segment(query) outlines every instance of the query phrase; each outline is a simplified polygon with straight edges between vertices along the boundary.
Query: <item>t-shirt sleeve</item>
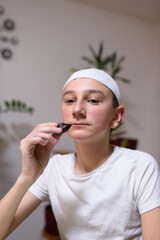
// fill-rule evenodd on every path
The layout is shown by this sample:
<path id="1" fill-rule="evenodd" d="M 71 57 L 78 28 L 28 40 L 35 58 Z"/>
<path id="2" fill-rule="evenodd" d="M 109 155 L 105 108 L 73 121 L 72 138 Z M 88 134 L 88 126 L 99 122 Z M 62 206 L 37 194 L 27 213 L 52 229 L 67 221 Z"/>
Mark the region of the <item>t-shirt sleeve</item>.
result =
<path id="1" fill-rule="evenodd" d="M 47 181 L 48 175 L 50 171 L 51 166 L 50 162 L 51 164 L 51 158 L 48 164 L 42 174 L 36 181 L 29 189 L 29 191 L 33 194 L 39 199 L 42 201 L 45 201 L 49 199 L 48 188 Z"/>
<path id="2" fill-rule="evenodd" d="M 137 195 L 136 198 L 137 204 L 140 214 L 142 214 L 148 211 L 158 207 L 160 206 L 160 176 L 158 164 L 152 156 L 146 153 L 144 153 L 139 160 L 136 167 L 136 191 Z"/>

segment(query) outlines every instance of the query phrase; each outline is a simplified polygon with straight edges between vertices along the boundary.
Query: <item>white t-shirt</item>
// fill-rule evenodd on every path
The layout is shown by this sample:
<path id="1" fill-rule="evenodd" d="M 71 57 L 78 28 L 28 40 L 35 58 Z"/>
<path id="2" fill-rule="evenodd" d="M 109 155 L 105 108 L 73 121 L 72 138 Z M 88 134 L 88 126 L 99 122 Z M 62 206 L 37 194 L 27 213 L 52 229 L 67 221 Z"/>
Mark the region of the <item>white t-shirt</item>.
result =
<path id="1" fill-rule="evenodd" d="M 127 149 L 128 148 L 115 147 L 114 151 L 108 160 L 97 169 L 90 173 L 78 176 L 76 176 L 74 171 L 75 159 L 75 153 L 64 155 L 54 155 L 50 160 L 46 168 L 43 173 L 35 183 L 31 186 L 30 191 L 38 198 L 43 201 L 49 198 L 57 221 L 60 234 L 62 240 L 137 240 L 142 239 L 140 214 L 160 206 L 160 179 L 158 165 L 151 155 L 140 151 Z"/>

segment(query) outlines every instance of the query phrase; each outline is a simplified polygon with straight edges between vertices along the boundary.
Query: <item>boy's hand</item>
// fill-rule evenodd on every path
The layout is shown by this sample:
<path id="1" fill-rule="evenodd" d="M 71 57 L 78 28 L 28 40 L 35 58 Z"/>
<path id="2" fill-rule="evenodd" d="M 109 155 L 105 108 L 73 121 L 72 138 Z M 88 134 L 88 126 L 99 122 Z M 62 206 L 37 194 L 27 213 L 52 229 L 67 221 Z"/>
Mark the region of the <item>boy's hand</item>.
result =
<path id="1" fill-rule="evenodd" d="M 60 135 L 55 135 L 62 132 L 62 129 L 57 127 L 59 125 L 56 123 L 44 123 L 42 124 L 38 124 L 28 136 L 21 141 L 20 150 L 21 150 L 22 160 L 22 171 L 21 175 L 28 178 L 32 181 L 35 181 L 40 174 L 42 173 L 48 162 L 50 157 L 50 155 L 54 147 L 58 141 L 60 137 Z"/>

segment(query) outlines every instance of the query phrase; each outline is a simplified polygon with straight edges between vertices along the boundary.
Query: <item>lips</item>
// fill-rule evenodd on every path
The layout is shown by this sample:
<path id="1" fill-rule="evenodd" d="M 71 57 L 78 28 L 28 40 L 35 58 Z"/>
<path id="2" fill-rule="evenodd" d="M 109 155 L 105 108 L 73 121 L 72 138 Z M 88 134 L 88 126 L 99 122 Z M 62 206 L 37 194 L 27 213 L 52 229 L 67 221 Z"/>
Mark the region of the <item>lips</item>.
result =
<path id="1" fill-rule="evenodd" d="M 88 126 L 90 124 L 86 123 L 80 123 L 82 122 L 78 123 L 72 123 L 72 126 Z"/>

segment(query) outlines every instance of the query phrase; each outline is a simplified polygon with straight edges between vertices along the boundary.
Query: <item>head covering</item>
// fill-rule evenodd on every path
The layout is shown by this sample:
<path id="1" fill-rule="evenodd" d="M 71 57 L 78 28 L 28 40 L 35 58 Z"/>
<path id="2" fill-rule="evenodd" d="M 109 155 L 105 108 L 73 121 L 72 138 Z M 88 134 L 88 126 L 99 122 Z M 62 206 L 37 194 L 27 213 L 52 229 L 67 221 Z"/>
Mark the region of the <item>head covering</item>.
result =
<path id="1" fill-rule="evenodd" d="M 119 88 L 117 84 L 114 79 L 110 76 L 104 71 L 99 69 L 91 68 L 87 69 L 79 70 L 73 73 L 66 82 L 63 88 L 63 90 L 70 81 L 77 79 L 90 78 L 98 81 L 103 84 L 112 91 L 116 98 L 117 98 L 119 105 L 120 103 L 120 93 Z"/>

